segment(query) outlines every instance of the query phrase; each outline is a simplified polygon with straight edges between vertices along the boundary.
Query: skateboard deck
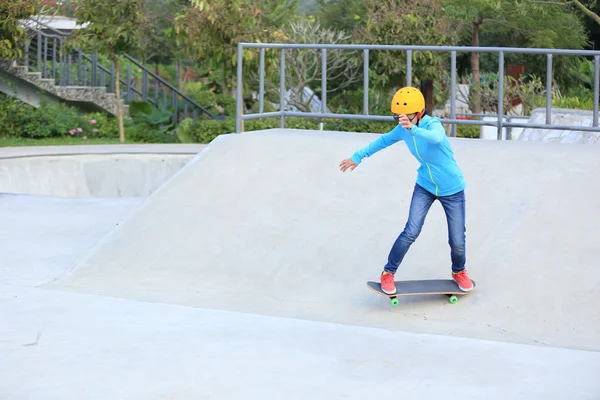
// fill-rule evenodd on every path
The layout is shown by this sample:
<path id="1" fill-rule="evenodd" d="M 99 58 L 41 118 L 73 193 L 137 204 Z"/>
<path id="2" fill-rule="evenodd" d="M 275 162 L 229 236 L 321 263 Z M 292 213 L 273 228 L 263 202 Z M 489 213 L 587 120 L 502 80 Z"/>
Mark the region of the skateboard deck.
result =
<path id="1" fill-rule="evenodd" d="M 470 292 L 462 292 L 454 280 L 450 279 L 430 279 L 428 280 L 417 280 L 395 281 L 396 292 L 392 294 L 388 294 L 382 291 L 380 282 L 368 281 L 367 285 L 370 289 L 379 294 L 390 298 L 392 306 L 398 306 L 398 296 L 410 296 L 421 295 L 440 294 L 448 296 L 450 303 L 455 304 L 458 300 L 458 295 L 465 295 L 473 291 L 476 286 L 475 281 L 472 280 L 473 288 Z"/>

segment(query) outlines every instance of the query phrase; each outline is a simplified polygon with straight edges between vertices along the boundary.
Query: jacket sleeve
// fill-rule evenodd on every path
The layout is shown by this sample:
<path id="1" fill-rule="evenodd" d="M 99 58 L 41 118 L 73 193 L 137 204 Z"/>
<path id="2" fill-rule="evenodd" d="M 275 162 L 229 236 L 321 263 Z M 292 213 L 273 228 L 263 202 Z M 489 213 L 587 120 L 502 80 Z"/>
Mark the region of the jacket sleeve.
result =
<path id="1" fill-rule="evenodd" d="M 410 134 L 422 139 L 430 143 L 435 144 L 439 143 L 446 137 L 446 133 L 441 123 L 437 120 L 433 120 L 426 128 L 422 128 L 417 126 L 413 126 L 410 130 L 405 130 Z"/>
<path id="2" fill-rule="evenodd" d="M 404 130 L 399 124 L 398 126 L 389 132 L 383 134 L 378 138 L 373 141 L 365 147 L 356 151 L 351 158 L 357 165 L 361 162 L 363 158 L 371 156 L 377 152 L 397 142 L 402 140 L 401 131 Z"/>

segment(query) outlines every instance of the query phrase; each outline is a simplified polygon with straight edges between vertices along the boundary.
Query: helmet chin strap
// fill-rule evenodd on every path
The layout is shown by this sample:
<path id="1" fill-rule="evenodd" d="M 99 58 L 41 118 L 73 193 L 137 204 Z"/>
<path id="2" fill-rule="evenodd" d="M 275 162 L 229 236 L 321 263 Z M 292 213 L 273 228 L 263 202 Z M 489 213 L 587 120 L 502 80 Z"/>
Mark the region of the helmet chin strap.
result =
<path id="1" fill-rule="evenodd" d="M 417 126 L 424 115 L 426 111 L 420 111 L 422 112 L 418 112 L 416 118 L 417 116 Z"/>

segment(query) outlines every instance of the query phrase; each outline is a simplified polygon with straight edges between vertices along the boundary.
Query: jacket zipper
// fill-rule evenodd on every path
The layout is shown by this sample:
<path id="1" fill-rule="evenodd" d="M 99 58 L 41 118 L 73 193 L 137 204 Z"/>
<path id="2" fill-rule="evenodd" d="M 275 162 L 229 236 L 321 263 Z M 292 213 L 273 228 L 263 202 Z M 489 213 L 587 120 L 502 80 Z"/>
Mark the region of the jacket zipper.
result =
<path id="1" fill-rule="evenodd" d="M 429 173 L 431 181 L 433 182 L 436 188 L 436 197 L 438 194 L 438 186 L 436 182 L 434 181 L 431 170 L 427 162 L 424 162 L 424 161 L 420 155 L 418 149 L 416 139 L 413 135 L 414 146 L 415 144 L 415 149 L 420 160 L 425 163 Z"/>

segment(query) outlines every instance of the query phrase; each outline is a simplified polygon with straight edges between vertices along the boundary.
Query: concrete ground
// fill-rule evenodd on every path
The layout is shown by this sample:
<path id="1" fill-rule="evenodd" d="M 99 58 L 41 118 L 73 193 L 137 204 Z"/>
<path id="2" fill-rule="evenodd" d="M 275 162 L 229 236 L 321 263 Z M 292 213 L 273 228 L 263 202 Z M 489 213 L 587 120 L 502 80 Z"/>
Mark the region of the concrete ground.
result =
<path id="1" fill-rule="evenodd" d="M 404 225 L 417 165 L 401 143 L 366 160 L 352 173 L 340 174 L 338 163 L 377 136 L 364 134 L 275 130 L 219 137 L 149 198 L 63 198 L 29 195 L 0 195 L 0 399 L 112 399 L 365 398 L 399 396 L 418 400 L 457 395 L 468 399 L 600 399 L 600 315 L 597 303 L 600 287 L 596 239 L 600 218 L 593 200 L 600 192 L 598 148 L 557 144 L 451 140 L 468 182 L 467 243 L 469 270 L 479 287 L 453 306 L 442 296 L 402 298 L 397 308 L 365 287 L 365 280 L 376 280 L 391 244 Z M 398 280 L 448 277 L 449 255 L 443 213 L 437 203 L 432 209 L 422 233 L 399 272 Z"/>

